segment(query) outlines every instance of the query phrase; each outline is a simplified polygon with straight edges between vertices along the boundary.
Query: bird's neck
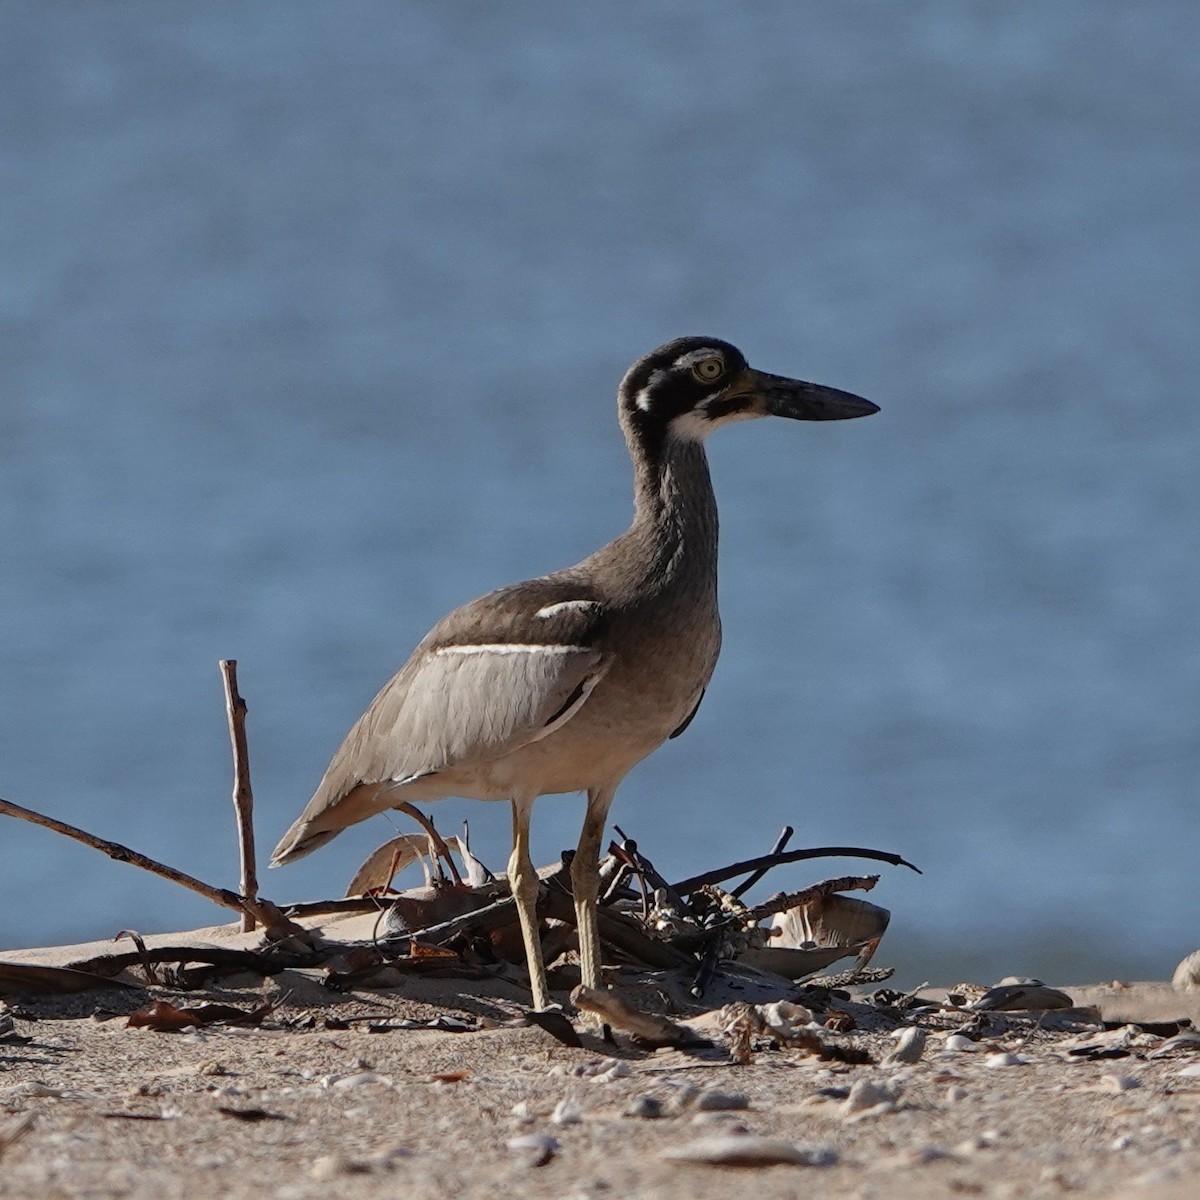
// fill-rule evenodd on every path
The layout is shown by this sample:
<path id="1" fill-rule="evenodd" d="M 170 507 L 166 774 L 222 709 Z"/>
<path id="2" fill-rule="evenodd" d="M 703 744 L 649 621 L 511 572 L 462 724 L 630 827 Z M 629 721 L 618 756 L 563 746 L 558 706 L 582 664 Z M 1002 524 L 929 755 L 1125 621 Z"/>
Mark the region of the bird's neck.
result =
<path id="1" fill-rule="evenodd" d="M 635 454 L 635 517 L 627 536 L 637 543 L 641 559 L 652 575 L 667 586 L 715 587 L 718 532 L 718 516 L 705 452 L 701 441 L 667 438 L 653 455 Z"/>

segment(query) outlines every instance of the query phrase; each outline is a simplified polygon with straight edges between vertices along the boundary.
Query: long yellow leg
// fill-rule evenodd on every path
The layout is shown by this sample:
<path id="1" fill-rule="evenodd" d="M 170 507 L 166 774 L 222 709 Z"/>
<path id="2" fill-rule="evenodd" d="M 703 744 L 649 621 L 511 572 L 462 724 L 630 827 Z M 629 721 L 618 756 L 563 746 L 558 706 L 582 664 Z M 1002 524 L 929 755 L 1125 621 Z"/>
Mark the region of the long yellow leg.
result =
<path id="1" fill-rule="evenodd" d="M 513 836 L 513 848 L 508 870 L 510 887 L 516 903 L 525 946 L 534 1009 L 545 1009 L 550 1005 L 550 999 L 537 924 L 536 908 L 539 880 L 530 855 L 529 844 L 529 828 L 531 812 L 535 797 L 520 797 L 512 800 Z"/>
<path id="2" fill-rule="evenodd" d="M 597 905 L 599 886 L 598 863 L 601 843 L 615 787 L 605 787 L 589 791 L 586 815 L 577 850 L 571 866 L 571 877 L 576 913 L 582 983 L 588 988 L 602 988 L 601 957 L 597 918 Z"/>

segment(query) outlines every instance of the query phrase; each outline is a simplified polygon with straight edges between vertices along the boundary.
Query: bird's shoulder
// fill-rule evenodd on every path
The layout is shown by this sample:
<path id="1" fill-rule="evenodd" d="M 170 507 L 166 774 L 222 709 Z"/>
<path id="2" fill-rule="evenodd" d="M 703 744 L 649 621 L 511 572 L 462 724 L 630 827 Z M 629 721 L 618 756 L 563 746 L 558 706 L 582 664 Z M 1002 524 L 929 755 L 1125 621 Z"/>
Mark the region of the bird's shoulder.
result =
<path id="1" fill-rule="evenodd" d="M 500 646 L 593 647 L 601 640 L 608 623 L 608 607 L 588 580 L 564 574 L 520 582 L 495 590 L 454 610 L 437 623 L 422 642 L 425 652 L 443 651 L 451 647 Z"/>

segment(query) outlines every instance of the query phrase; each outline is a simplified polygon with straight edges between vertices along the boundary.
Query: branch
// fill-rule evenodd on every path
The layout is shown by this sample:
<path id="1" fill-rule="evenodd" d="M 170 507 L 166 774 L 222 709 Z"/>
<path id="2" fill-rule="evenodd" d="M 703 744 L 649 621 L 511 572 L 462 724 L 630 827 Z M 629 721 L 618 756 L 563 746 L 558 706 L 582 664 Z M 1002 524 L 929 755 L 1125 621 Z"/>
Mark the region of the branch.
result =
<path id="1" fill-rule="evenodd" d="M 250 779 L 249 759 L 245 725 L 247 709 L 245 702 L 237 690 L 237 660 L 220 660 L 219 665 L 223 680 L 227 715 L 233 757 L 234 773 L 233 802 L 238 825 L 239 850 L 241 871 L 240 884 L 242 896 L 254 900 L 257 896 L 257 884 L 253 819 L 253 797 Z M 248 910 L 242 909 L 242 932 L 254 931 L 256 924 L 255 919 Z"/>
<path id="2" fill-rule="evenodd" d="M 675 885 L 677 891 L 684 894 L 693 892 L 706 885 L 720 883 L 739 875 L 765 868 L 821 857 L 856 857 L 885 862 L 891 865 L 908 867 L 918 873 L 922 873 L 919 869 L 897 854 L 856 847 L 820 847 L 766 855 L 736 863 L 691 877 Z"/>
<path id="3" fill-rule="evenodd" d="M 262 922 L 270 937 L 294 936 L 311 943 L 312 935 L 305 929 L 287 920 L 276 906 L 268 901 L 242 896 L 228 889 L 217 888 L 183 872 L 152 859 L 121 844 L 98 837 L 76 827 L 0 798 L 0 814 L 13 816 L 62 834 L 100 851 L 119 862 L 125 862 L 158 875 L 197 893 L 219 905 L 240 912 L 248 912 Z"/>
<path id="4" fill-rule="evenodd" d="M 880 877 L 876 875 L 841 877 L 820 882 L 795 892 L 776 894 L 760 904 L 749 909 L 746 916 L 758 921 L 777 913 L 784 912 L 817 899 L 856 890 L 868 891 L 873 889 Z"/>
<path id="5" fill-rule="evenodd" d="M 766 873 L 769 867 L 761 867 L 730 891 L 733 898 L 739 898 L 752 888 Z M 792 825 L 786 825 L 781 831 L 769 854 L 777 855 L 784 851 L 794 832 Z"/>

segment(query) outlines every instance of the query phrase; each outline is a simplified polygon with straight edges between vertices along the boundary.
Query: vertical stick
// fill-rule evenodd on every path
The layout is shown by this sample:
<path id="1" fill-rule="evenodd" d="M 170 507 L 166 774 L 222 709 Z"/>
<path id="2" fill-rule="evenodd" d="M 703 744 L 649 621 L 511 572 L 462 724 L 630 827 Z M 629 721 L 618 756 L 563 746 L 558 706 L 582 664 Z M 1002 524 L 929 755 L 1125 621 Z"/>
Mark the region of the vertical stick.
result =
<path id="1" fill-rule="evenodd" d="M 251 785 L 245 723 L 247 707 L 237 688 L 237 660 L 220 660 L 219 664 L 223 680 L 234 767 L 234 784 L 232 796 L 237 819 L 241 870 L 240 887 L 241 894 L 252 901 L 257 898 L 257 882 L 253 822 L 253 797 Z M 243 910 L 242 931 L 253 931 L 256 927 L 255 918 Z"/>

